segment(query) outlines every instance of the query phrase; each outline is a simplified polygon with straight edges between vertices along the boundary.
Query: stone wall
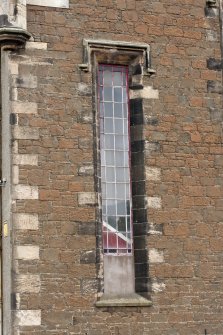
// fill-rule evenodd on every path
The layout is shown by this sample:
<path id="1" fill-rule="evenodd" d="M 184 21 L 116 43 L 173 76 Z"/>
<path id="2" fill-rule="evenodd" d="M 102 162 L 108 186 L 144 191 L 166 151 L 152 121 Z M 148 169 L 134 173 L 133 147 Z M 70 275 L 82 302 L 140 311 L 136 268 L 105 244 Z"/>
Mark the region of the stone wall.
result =
<path id="1" fill-rule="evenodd" d="M 27 6 L 28 31 L 33 35 L 34 41 L 27 43 L 26 49 L 11 53 L 10 60 L 11 99 L 13 146 L 13 203 L 14 273 L 13 281 L 14 303 L 14 335 L 50 335 L 149 335 L 185 335 L 222 334 L 222 250 L 223 225 L 222 182 L 222 103 L 220 29 L 218 8 L 206 8 L 203 0 L 154 1 L 116 0 L 70 0 L 70 9 Z M 143 99 L 143 120 L 141 126 L 144 155 L 145 212 L 147 221 L 143 223 L 146 256 L 139 268 L 139 277 L 147 278 L 146 289 L 153 303 L 151 307 L 115 307 L 97 308 L 94 303 L 102 293 L 101 280 L 103 276 L 97 251 L 98 241 L 98 219 L 95 171 L 94 129 L 95 111 L 92 96 L 95 88 L 92 82 L 92 72 L 83 72 L 77 64 L 83 63 L 83 38 L 148 43 L 151 47 L 151 64 L 156 73 L 152 76 L 144 74 L 142 87 L 134 94 Z M 135 235 L 135 243 L 140 243 Z"/>

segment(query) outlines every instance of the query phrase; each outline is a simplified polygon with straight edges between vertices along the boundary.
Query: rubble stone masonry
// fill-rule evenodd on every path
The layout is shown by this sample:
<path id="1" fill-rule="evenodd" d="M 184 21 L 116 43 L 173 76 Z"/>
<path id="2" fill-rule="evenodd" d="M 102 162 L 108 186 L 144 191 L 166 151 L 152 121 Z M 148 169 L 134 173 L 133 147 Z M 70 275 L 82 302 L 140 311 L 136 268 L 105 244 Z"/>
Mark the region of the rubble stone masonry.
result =
<path id="1" fill-rule="evenodd" d="M 69 8 L 55 8 L 44 6 L 26 5 L 27 29 L 32 37 L 25 47 L 9 53 L 10 102 L 12 139 L 12 189 L 13 273 L 12 277 L 13 317 L 13 335 L 219 335 L 223 334 L 223 218 L 222 71 L 220 3 L 202 0 L 70 0 Z M 85 63 L 83 39 L 147 43 L 150 47 L 151 73 L 143 72 L 139 86 L 131 87 L 130 100 L 136 115 L 138 110 L 137 101 L 141 101 L 141 119 L 133 118 L 131 122 L 134 135 L 132 161 L 133 173 L 142 176 L 133 200 L 141 209 L 134 225 L 135 263 L 137 293 L 152 301 L 152 305 L 148 307 L 95 307 L 103 292 L 103 272 L 100 239 L 97 164 L 95 125 L 96 119 L 94 71 L 83 71 L 78 64 Z M 136 139 L 141 146 L 142 155 L 138 155 Z"/>

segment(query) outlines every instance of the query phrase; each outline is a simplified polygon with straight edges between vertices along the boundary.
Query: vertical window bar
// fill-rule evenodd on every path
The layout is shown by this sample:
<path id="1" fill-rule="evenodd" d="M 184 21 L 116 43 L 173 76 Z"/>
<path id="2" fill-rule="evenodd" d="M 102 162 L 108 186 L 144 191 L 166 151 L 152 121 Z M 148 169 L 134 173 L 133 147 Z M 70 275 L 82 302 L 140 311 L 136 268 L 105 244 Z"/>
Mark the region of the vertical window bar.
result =
<path id="1" fill-rule="evenodd" d="M 98 100 L 100 124 L 100 141 L 101 163 L 101 178 L 102 200 L 103 247 L 106 254 L 132 254 L 132 217 L 131 213 L 132 209 L 130 172 L 130 153 L 128 99 L 128 66 L 99 65 L 98 82 Z"/>

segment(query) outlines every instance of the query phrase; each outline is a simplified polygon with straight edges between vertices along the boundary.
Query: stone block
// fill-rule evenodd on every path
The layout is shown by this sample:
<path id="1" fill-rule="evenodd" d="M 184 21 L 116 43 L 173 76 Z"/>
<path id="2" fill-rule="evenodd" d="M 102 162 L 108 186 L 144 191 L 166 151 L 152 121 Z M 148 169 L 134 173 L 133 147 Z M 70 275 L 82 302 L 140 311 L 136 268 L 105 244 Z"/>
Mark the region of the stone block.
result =
<path id="1" fill-rule="evenodd" d="M 98 289 L 98 280 L 96 279 L 84 279 L 82 280 L 81 281 L 81 290 L 84 295 L 92 294 L 96 294 Z"/>
<path id="2" fill-rule="evenodd" d="M 37 114 L 37 103 L 31 102 L 13 101 L 11 104 L 12 111 L 13 113 L 24 114 Z"/>
<path id="3" fill-rule="evenodd" d="M 78 205 L 81 206 L 93 206 L 97 204 L 96 195 L 94 192 L 82 192 L 78 193 Z"/>
<path id="4" fill-rule="evenodd" d="M 35 246 L 26 245 L 22 246 L 15 246 L 15 259 L 31 260 L 35 259 L 39 259 L 39 246 Z"/>
<path id="5" fill-rule="evenodd" d="M 207 91 L 210 93 L 215 93 L 222 94 L 223 92 L 223 88 L 221 83 L 210 80 L 208 80 L 207 83 Z"/>
<path id="6" fill-rule="evenodd" d="M 142 277 L 146 278 L 148 277 L 149 269 L 149 264 L 147 263 L 135 263 L 135 277 L 138 278 L 144 278 Z"/>
<path id="7" fill-rule="evenodd" d="M 17 77 L 19 76 L 13 76 L 12 79 L 12 87 L 23 88 L 36 88 L 37 86 L 37 77 L 35 76 L 31 76 L 31 75 L 29 76 L 23 76 Z"/>
<path id="8" fill-rule="evenodd" d="M 151 152 L 160 152 L 162 151 L 162 147 L 160 143 L 159 142 L 155 142 L 145 141 L 145 149 L 146 149 L 145 151 L 146 155 L 150 155 Z"/>
<path id="9" fill-rule="evenodd" d="M 158 293 L 164 291 L 166 287 L 165 283 L 161 281 L 159 281 L 153 280 L 152 285 L 152 290 L 154 293 Z"/>
<path id="10" fill-rule="evenodd" d="M 146 250 L 146 236 L 140 235 L 138 236 L 134 236 L 134 246 L 135 250 Z"/>
<path id="11" fill-rule="evenodd" d="M 95 250 L 85 250 L 87 251 L 82 251 L 80 257 L 80 263 L 83 264 L 93 264 L 91 263 L 95 264 L 96 262 L 96 254 Z"/>
<path id="12" fill-rule="evenodd" d="M 94 169 L 93 165 L 83 165 L 85 166 L 80 166 L 78 169 L 78 175 L 88 176 L 92 176 L 94 173 Z"/>
<path id="13" fill-rule="evenodd" d="M 148 232 L 148 223 L 146 222 L 140 222 L 142 223 L 137 222 L 133 224 L 133 233 L 135 237 L 140 236 L 144 236 L 142 235 L 146 236 Z"/>
<path id="14" fill-rule="evenodd" d="M 13 156 L 13 164 L 18 165 L 29 165 L 34 166 L 38 165 L 38 155 L 28 154 L 16 154 L 14 155 Z"/>
<path id="15" fill-rule="evenodd" d="M 149 226 L 148 233 L 152 235 L 162 235 L 163 233 L 163 226 L 164 225 L 160 224 L 149 223 Z"/>
<path id="16" fill-rule="evenodd" d="M 19 310 L 14 312 L 15 314 L 15 323 L 20 326 L 37 326 L 41 325 L 41 310 Z"/>
<path id="17" fill-rule="evenodd" d="M 147 197 L 147 208 L 149 208 L 160 209 L 162 205 L 161 198 L 157 197 Z"/>
<path id="18" fill-rule="evenodd" d="M 210 113 L 210 117 L 212 121 L 223 121 L 223 112 L 221 108 L 217 109 L 219 108 L 214 108 L 210 107 L 209 111 Z"/>
<path id="19" fill-rule="evenodd" d="M 13 129 L 13 138 L 16 139 L 39 139 L 39 129 L 35 128 L 28 127 L 24 126 L 14 126 Z"/>
<path id="20" fill-rule="evenodd" d="M 209 58 L 207 61 L 207 65 L 208 69 L 214 70 L 221 71 L 223 67 L 222 65 L 222 61 L 214 58 Z"/>
<path id="21" fill-rule="evenodd" d="M 57 323 L 58 324 L 64 327 L 70 325 L 68 326 L 72 325 L 72 312 L 67 311 L 53 310 L 49 310 L 48 312 L 47 310 L 44 316 L 44 323 L 45 321 L 47 325 L 48 324 L 55 326 L 55 319 Z M 61 334 L 61 331 L 60 332 Z"/>
<path id="22" fill-rule="evenodd" d="M 221 155 L 216 155 L 215 158 L 215 165 L 218 167 L 223 167 L 223 156 Z"/>
<path id="23" fill-rule="evenodd" d="M 15 279 L 14 290 L 15 292 L 22 293 L 39 293 L 40 289 L 40 275 L 24 274 L 18 274 L 20 275 L 16 275 Z"/>
<path id="24" fill-rule="evenodd" d="M 159 123 L 159 121 L 157 117 L 145 116 L 145 124 L 152 126 L 157 126 Z"/>
<path id="25" fill-rule="evenodd" d="M 38 187 L 37 186 L 19 185 L 15 185 L 13 191 L 13 196 L 12 194 L 13 199 L 17 200 L 26 199 L 38 199 L 39 197 L 38 191 Z"/>
<path id="26" fill-rule="evenodd" d="M 138 90 L 129 90 L 129 95 L 130 99 L 159 99 L 159 91 L 157 89 L 153 89 L 151 86 L 147 86 L 142 89 Z"/>
<path id="27" fill-rule="evenodd" d="M 13 225 L 15 229 L 22 230 L 38 230 L 39 226 L 38 215 L 35 215 L 23 213 L 18 213 L 13 215 Z"/>
<path id="28" fill-rule="evenodd" d="M 13 166 L 12 169 L 12 182 L 15 186 L 16 185 L 19 183 L 19 170 L 18 166 Z"/>
<path id="29" fill-rule="evenodd" d="M 81 222 L 80 224 L 79 222 L 78 230 L 78 234 L 81 235 L 95 235 L 96 229 L 96 227 L 95 222 Z"/>
<path id="30" fill-rule="evenodd" d="M 135 279 L 135 289 L 137 293 L 143 292 L 141 293 L 145 294 L 147 292 L 151 292 L 151 282 L 150 278 L 146 277 L 140 277 Z"/>
<path id="31" fill-rule="evenodd" d="M 148 251 L 145 249 L 135 249 L 134 252 L 134 259 L 135 263 L 146 263 L 148 260 Z"/>
<path id="32" fill-rule="evenodd" d="M 164 262 L 164 258 L 163 251 L 158 250 L 153 248 L 149 249 L 149 259 L 150 263 L 160 263 Z"/>
<path id="33" fill-rule="evenodd" d="M 14 62 L 9 62 L 9 69 L 11 74 L 14 75 L 18 75 L 18 63 Z"/>
<path id="34" fill-rule="evenodd" d="M 47 43 L 41 42 L 27 42 L 25 48 L 28 49 L 34 49 L 43 50 L 47 50 Z"/>
<path id="35" fill-rule="evenodd" d="M 78 83 L 77 89 L 79 93 L 79 94 L 84 95 L 91 95 L 92 93 L 91 88 L 90 86 L 86 84 L 81 82 L 82 83 Z"/>
<path id="36" fill-rule="evenodd" d="M 157 181 L 161 180 L 160 179 L 161 173 L 161 169 L 154 167 L 150 167 L 146 166 L 145 168 L 146 176 L 146 180 Z"/>
<path id="37" fill-rule="evenodd" d="M 213 42 L 218 40 L 218 33 L 216 31 L 212 30 L 206 30 L 206 37 L 207 41 L 209 41 Z"/>

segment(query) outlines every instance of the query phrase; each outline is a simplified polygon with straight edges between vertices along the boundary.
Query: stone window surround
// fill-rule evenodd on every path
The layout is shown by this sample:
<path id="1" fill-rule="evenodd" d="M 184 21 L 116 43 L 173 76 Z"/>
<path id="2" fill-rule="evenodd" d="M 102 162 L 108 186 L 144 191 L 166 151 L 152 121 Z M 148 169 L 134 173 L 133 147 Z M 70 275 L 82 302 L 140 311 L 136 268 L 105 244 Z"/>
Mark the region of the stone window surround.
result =
<path id="1" fill-rule="evenodd" d="M 94 51 L 98 49 L 98 50 L 102 49 L 106 51 L 114 52 L 116 51 L 120 53 L 125 52 L 123 51 L 130 52 L 143 53 L 143 57 L 144 59 L 143 63 L 145 71 L 144 75 L 148 74 L 149 75 L 153 75 L 155 72 L 155 70 L 151 68 L 151 58 L 150 47 L 147 43 L 119 41 L 105 40 L 98 39 L 100 40 L 90 39 L 84 39 L 83 42 L 84 51 L 83 60 L 84 62 L 81 64 L 79 64 L 79 68 L 83 71 L 88 72 L 92 72 L 92 61 L 91 56 Z M 35 0 L 28 0 L 33 1 Z"/>
<path id="2" fill-rule="evenodd" d="M 93 104 L 95 107 L 95 122 L 95 139 L 97 143 L 98 134 L 99 136 L 99 130 L 97 118 L 97 104 L 94 97 L 96 97 L 97 72 L 98 64 L 100 63 L 122 65 L 129 65 L 131 79 L 129 88 L 132 90 L 143 88 L 142 81 L 143 75 L 151 75 L 155 73 L 155 71 L 151 69 L 150 48 L 148 44 L 117 41 L 97 40 L 92 40 L 86 39 L 83 41 L 84 47 L 84 63 L 78 65 L 82 71 L 88 72 L 92 72 L 93 80 Z M 97 247 L 100 251 L 97 258 L 100 258 L 98 269 L 98 273 L 104 273 L 103 279 L 101 285 L 104 289 L 104 293 L 96 303 L 96 307 L 127 306 L 151 306 L 151 302 L 148 296 L 148 292 L 145 294 L 136 292 L 135 286 L 140 278 L 136 278 L 134 273 L 137 271 L 137 265 L 134 261 L 134 258 L 123 256 L 111 257 L 104 255 L 102 251 L 101 230 L 101 222 L 98 222 L 97 235 L 98 244 Z M 125 278 L 125 271 L 121 271 L 123 276 L 119 284 L 115 283 L 115 288 L 109 289 L 111 283 L 106 283 L 110 277 L 115 274 L 111 272 L 114 268 L 119 272 L 123 267 L 123 259 L 126 263 L 126 267 L 131 273 Z M 100 199 L 100 163 L 100 153 L 97 144 L 95 142 L 96 153 L 95 151 L 97 177 L 96 175 L 97 190 Z M 121 281 L 127 283 L 130 279 L 128 278 L 132 278 L 133 282 L 129 284 L 129 289 L 123 297 L 121 288 L 117 293 L 116 291 L 116 287 L 121 286 Z M 101 218 L 101 209 L 98 208 L 97 218 Z M 141 133 L 141 141 L 144 134 Z M 146 250 L 139 250 L 142 251 L 146 253 Z M 136 283 L 134 284 L 134 279 L 135 277 Z M 143 159 L 143 151 L 141 155 Z M 143 246 L 144 249 L 145 242 Z"/>

